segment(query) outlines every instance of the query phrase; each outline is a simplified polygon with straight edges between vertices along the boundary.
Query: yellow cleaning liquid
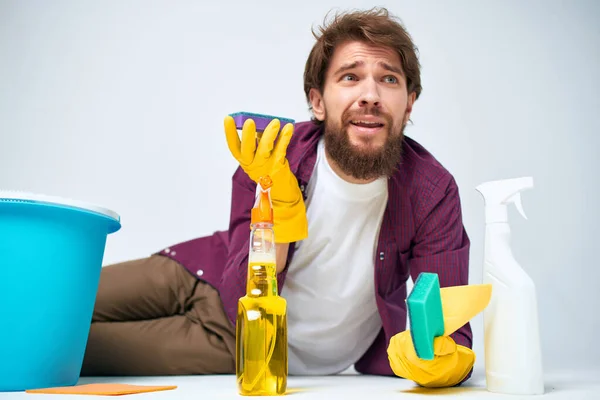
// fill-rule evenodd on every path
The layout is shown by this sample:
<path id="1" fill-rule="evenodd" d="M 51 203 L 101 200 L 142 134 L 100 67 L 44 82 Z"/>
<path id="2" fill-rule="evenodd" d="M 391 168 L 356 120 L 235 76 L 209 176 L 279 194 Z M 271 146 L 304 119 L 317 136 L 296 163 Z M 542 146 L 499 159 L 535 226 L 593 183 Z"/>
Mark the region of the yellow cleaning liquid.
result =
<path id="1" fill-rule="evenodd" d="M 257 195 L 255 204 L 251 214 L 251 229 L 246 293 L 238 302 L 238 310 L 236 326 L 236 370 L 238 391 L 241 395 L 256 396 L 282 395 L 286 392 L 288 369 L 288 351 L 286 310 L 287 306 L 286 300 L 278 295 L 276 272 L 276 249 L 273 225 L 273 212 L 269 195 L 272 182 L 268 177 L 261 180 L 257 188 Z"/>
<path id="2" fill-rule="evenodd" d="M 239 300 L 238 311 L 237 338 L 238 336 L 237 357 L 239 361 L 237 366 L 238 386 L 239 393 L 243 395 L 281 395 L 285 393 L 287 385 L 288 364 L 287 355 L 287 339 L 286 300 L 277 295 L 277 285 L 275 271 L 275 263 L 249 263 L 249 278 L 247 288 L 247 294 Z"/>

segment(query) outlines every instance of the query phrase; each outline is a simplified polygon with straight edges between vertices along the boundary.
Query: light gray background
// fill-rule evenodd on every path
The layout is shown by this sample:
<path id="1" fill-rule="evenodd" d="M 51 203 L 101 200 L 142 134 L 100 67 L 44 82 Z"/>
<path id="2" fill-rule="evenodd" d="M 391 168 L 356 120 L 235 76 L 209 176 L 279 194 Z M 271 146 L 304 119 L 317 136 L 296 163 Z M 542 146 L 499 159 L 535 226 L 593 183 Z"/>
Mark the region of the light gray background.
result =
<path id="1" fill-rule="evenodd" d="M 312 45 L 311 25 L 320 23 L 327 11 L 341 3 L 332 1 L 281 2 L 215 1 L 13 1 L 0 1 L 0 188 L 25 190 L 85 200 L 114 209 L 122 216 L 123 230 L 109 237 L 104 264 L 146 256 L 168 245 L 228 227 L 230 177 L 236 165 L 226 147 L 221 121 L 227 113 L 244 110 L 288 116 L 301 120 L 309 117 L 302 90 L 302 75 L 306 57 Z M 406 133 L 427 147 L 454 174 L 461 189 L 464 222 L 472 240 L 470 282 L 481 283 L 483 247 L 483 201 L 473 188 L 483 181 L 529 175 L 534 177 L 535 188 L 522 194 L 527 221 L 511 208 L 514 255 L 537 284 L 545 367 L 551 369 L 600 366 L 598 295 L 598 223 L 600 104 L 600 1 L 397 1 L 387 3 L 388 8 L 403 19 L 421 51 L 423 90 Z M 483 367 L 482 320 L 480 315 L 473 321 L 478 369 Z M 345 1 L 344 8 L 386 5 L 366 1 Z"/>

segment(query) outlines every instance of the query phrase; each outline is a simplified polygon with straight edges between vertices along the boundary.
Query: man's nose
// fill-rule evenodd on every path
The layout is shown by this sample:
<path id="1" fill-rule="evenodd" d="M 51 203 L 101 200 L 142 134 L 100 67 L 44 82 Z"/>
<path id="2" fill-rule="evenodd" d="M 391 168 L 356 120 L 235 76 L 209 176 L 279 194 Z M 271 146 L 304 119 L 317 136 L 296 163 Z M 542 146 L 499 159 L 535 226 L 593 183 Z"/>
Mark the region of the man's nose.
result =
<path id="1" fill-rule="evenodd" d="M 359 100 L 359 105 L 362 107 L 380 107 L 380 97 L 379 88 L 376 82 L 372 79 L 366 79 L 361 83 L 363 83 L 361 93 Z"/>

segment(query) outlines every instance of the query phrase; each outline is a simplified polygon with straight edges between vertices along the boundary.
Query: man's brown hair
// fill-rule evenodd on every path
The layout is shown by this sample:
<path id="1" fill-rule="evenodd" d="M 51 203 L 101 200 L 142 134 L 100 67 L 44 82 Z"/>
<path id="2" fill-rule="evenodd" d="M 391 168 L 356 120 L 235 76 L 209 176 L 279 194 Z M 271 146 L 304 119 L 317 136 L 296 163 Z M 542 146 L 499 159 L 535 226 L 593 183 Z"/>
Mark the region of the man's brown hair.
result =
<path id="1" fill-rule="evenodd" d="M 304 77 L 304 91 L 311 111 L 309 93 L 312 88 L 318 89 L 322 94 L 325 81 L 326 72 L 335 49 L 337 45 L 348 40 L 354 40 L 392 48 L 399 54 L 407 84 L 408 94 L 415 92 L 418 99 L 422 90 L 420 75 L 420 66 L 418 58 L 418 50 L 403 25 L 384 8 L 374 8 L 369 10 L 346 12 L 335 14 L 333 19 L 328 25 L 326 16 L 323 24 L 317 33 L 313 30 L 313 34 L 317 40 L 310 53 L 305 66 Z"/>

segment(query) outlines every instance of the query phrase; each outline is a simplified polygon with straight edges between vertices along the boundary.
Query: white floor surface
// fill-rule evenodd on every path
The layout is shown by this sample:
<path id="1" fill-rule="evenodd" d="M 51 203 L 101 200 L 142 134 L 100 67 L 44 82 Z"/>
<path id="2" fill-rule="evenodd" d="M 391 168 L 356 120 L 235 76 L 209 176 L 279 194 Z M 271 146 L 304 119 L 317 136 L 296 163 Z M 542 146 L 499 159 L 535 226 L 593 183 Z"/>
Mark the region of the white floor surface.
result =
<path id="1" fill-rule="evenodd" d="M 366 376 L 347 374 L 328 377 L 289 377 L 288 382 L 289 393 L 284 397 L 297 400 L 308 399 L 410 399 L 427 398 L 433 395 L 446 399 L 462 398 L 495 399 L 532 399 L 543 398 L 572 400 L 587 399 L 600 399 L 600 370 L 588 370 L 580 372 L 570 371 L 561 373 L 557 372 L 547 373 L 545 377 L 546 385 L 546 393 L 541 396 L 530 396 L 500 395 L 488 392 L 485 388 L 485 376 L 477 371 L 463 387 L 447 389 L 425 389 L 416 387 L 414 383 L 399 378 Z M 117 396 L 29 394 L 22 392 L 0 393 L 0 400 L 38 399 L 43 400 L 52 400 L 59 399 L 72 400 L 102 398 L 113 398 L 138 400 L 164 400 L 168 399 L 187 400 L 226 399 L 247 398 L 237 394 L 234 375 L 218 376 L 135 377 L 81 378 L 79 384 L 103 382 L 148 385 L 177 385 L 176 389 L 168 391 Z"/>

